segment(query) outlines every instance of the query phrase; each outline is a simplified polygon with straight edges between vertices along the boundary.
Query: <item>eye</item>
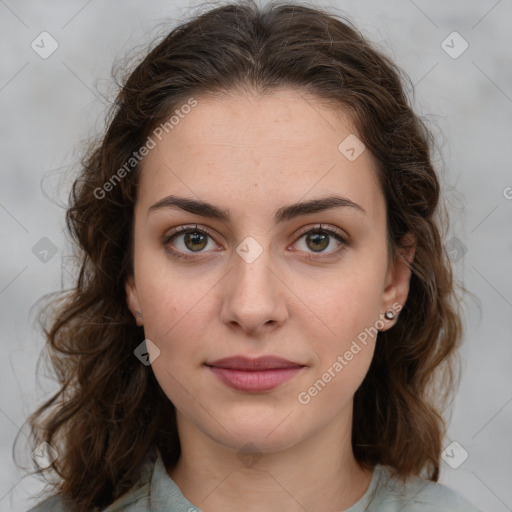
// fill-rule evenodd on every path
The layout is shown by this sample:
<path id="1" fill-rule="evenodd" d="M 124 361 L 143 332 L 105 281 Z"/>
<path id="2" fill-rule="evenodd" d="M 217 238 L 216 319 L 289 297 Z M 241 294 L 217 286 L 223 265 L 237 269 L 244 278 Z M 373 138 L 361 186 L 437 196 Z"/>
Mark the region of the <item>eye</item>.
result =
<path id="1" fill-rule="evenodd" d="M 205 250 L 209 245 L 209 239 L 213 239 L 212 235 L 207 228 L 203 228 L 199 229 L 196 224 L 195 226 L 181 226 L 173 231 L 170 235 L 166 237 L 162 243 L 166 250 L 176 257 L 186 259 L 195 258 L 194 253 L 199 254 L 206 252 Z M 216 247 L 216 243 L 212 244 Z"/>
<path id="2" fill-rule="evenodd" d="M 325 253 L 327 257 L 337 254 L 346 248 L 350 245 L 349 241 L 345 238 L 340 230 L 336 228 L 324 227 L 320 224 L 319 226 L 312 229 L 310 228 L 303 231 L 299 239 L 304 241 L 303 248 L 299 247 L 299 250 L 316 254 L 321 254 L 320 258 L 324 257 L 323 254 Z M 334 248 L 330 251 L 325 250 L 329 248 Z"/>
<path id="3" fill-rule="evenodd" d="M 166 236 L 162 243 L 166 251 L 170 253 L 174 257 L 185 259 L 194 259 L 218 247 L 214 240 L 213 234 L 205 227 L 198 228 L 196 224 L 195 226 L 181 226 L 175 229 L 170 235 Z M 313 257 L 309 256 L 306 259 L 318 259 L 330 257 L 339 253 L 346 248 L 350 246 L 350 242 L 343 236 L 342 232 L 339 228 L 329 227 L 323 227 L 321 224 L 312 228 L 307 228 L 303 229 L 296 244 L 304 239 L 303 247 L 299 248 L 300 251 L 318 255 Z M 334 248 L 330 251 L 325 250 L 329 248 Z"/>

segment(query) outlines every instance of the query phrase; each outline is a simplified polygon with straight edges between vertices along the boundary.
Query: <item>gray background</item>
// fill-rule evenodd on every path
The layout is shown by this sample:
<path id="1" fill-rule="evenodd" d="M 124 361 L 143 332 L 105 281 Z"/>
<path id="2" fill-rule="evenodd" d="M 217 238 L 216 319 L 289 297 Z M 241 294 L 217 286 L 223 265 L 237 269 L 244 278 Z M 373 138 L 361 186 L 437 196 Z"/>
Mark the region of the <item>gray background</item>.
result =
<path id="1" fill-rule="evenodd" d="M 512 130 L 511 1 L 341 0 L 316 4 L 333 7 L 346 14 L 409 74 L 415 86 L 415 106 L 433 128 L 441 151 L 435 156 L 442 170 L 443 190 L 451 207 L 452 223 L 448 236 L 458 280 L 479 298 L 481 308 L 469 298 L 465 311 L 467 333 L 462 355 L 464 372 L 451 417 L 446 446 L 456 440 L 470 456 L 456 470 L 443 461 L 441 482 L 454 488 L 483 510 L 499 512 L 512 511 L 512 393 L 511 376 L 512 286 L 511 255 L 512 181 L 511 164 Z M 0 512 L 25 511 L 43 485 L 32 477 L 25 478 L 12 462 L 12 442 L 21 427 L 20 447 L 24 446 L 27 416 L 55 387 L 44 367 L 36 381 L 36 361 L 45 341 L 33 325 L 34 315 L 30 308 L 41 295 L 70 284 L 65 265 L 70 249 L 63 232 L 65 203 L 73 175 L 72 167 L 86 138 L 102 129 L 106 98 L 112 99 L 111 65 L 117 57 L 128 57 L 162 31 L 160 22 L 167 21 L 173 26 L 189 14 L 206 6 L 162 1 L 28 1 L 0 0 L 1 65 L 0 70 L 0 131 L 2 185 L 0 193 L 1 248 L 0 287 L 3 356 L 0 360 Z M 42 31 L 48 31 L 60 46 L 48 59 L 42 59 L 30 46 Z M 470 46 L 455 59 L 464 41 L 449 35 L 456 30 Z M 448 451 L 450 461 L 460 462 L 463 451 Z M 56 253 L 41 254 L 41 248 L 54 246 Z"/>

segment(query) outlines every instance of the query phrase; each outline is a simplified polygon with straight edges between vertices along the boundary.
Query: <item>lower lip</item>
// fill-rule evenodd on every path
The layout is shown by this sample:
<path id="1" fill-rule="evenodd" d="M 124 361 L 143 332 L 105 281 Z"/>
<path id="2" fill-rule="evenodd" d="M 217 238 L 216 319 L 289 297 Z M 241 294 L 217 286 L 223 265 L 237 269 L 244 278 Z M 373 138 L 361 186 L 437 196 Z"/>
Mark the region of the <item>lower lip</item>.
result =
<path id="1" fill-rule="evenodd" d="M 242 391 L 264 391 L 273 389 L 291 379 L 301 371 L 303 367 L 284 368 L 254 371 L 250 371 L 236 370 L 209 366 L 209 369 L 224 383 L 232 388 Z"/>

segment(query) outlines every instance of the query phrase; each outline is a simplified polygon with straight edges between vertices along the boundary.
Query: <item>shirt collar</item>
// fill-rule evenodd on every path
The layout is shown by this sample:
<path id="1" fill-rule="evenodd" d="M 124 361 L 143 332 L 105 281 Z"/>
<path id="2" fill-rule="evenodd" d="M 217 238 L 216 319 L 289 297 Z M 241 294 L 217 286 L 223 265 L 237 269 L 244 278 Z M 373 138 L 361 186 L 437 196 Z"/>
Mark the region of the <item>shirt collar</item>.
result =
<path id="1" fill-rule="evenodd" d="M 151 479 L 150 496 L 150 511 L 153 512 L 165 510 L 172 510 L 176 512 L 203 512 L 186 499 L 177 485 L 168 474 L 160 454 L 157 450 L 157 458 L 155 462 L 153 474 Z"/>
<path id="2" fill-rule="evenodd" d="M 106 508 L 104 512 L 112 512 L 126 509 L 135 512 L 160 512 L 164 510 L 173 510 L 173 512 L 201 512 L 203 511 L 186 499 L 177 485 L 168 474 L 159 451 L 156 448 L 156 461 L 154 454 L 143 467 L 141 475 L 140 485 L 135 489 Z M 377 464 L 369 486 L 363 496 L 345 512 L 358 512 L 366 509 L 377 493 L 383 482 L 383 476 L 389 477 L 383 466 Z M 129 505 L 135 505 L 134 509 Z"/>

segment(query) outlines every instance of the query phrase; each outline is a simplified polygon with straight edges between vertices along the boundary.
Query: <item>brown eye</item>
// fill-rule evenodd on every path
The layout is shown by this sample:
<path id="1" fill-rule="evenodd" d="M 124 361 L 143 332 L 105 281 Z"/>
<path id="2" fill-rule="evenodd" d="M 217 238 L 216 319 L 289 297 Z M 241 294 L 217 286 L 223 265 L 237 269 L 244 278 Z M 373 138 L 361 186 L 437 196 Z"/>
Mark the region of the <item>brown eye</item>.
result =
<path id="1" fill-rule="evenodd" d="M 193 258 L 196 256 L 206 255 L 209 242 L 213 245 L 210 249 L 217 248 L 212 235 L 204 228 L 198 229 L 197 226 L 181 226 L 163 240 L 162 244 L 167 252 L 171 253 L 173 256 L 184 259 Z"/>
<path id="2" fill-rule="evenodd" d="M 208 240 L 208 236 L 200 232 L 189 232 L 184 234 L 183 242 L 186 248 L 194 252 L 201 251 L 206 247 Z"/>
<path id="3" fill-rule="evenodd" d="M 342 235 L 342 231 L 337 228 L 324 227 L 320 226 L 308 230 L 304 230 L 296 243 L 299 250 L 311 255 L 312 253 L 317 254 L 319 258 L 325 257 L 329 257 L 337 255 L 352 244 Z"/>
<path id="4" fill-rule="evenodd" d="M 330 242 L 330 235 L 319 233 L 310 233 L 306 235 L 306 243 L 314 252 L 321 251 L 325 250 L 329 246 Z"/>

